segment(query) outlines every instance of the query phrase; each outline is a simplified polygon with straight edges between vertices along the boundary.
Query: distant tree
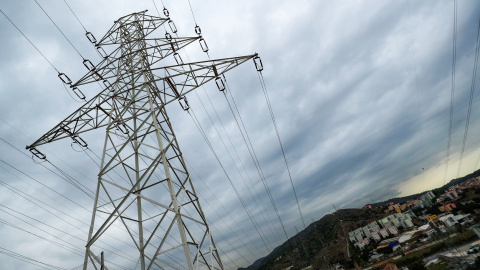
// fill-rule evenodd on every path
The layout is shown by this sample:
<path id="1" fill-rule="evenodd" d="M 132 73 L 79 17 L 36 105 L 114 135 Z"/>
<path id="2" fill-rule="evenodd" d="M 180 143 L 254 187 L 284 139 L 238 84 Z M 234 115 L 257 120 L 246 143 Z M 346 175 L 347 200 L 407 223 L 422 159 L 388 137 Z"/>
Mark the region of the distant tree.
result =
<path id="1" fill-rule="evenodd" d="M 408 268 L 410 270 L 424 270 L 428 269 L 424 266 L 424 264 L 421 259 L 420 261 L 417 261 L 409 265 Z"/>
<path id="2" fill-rule="evenodd" d="M 391 254 L 393 251 L 393 247 L 389 247 L 391 246 L 383 248 L 380 250 L 378 251 L 382 253 L 385 254 Z"/>
<path id="3" fill-rule="evenodd" d="M 464 204 L 458 204 L 456 209 L 458 213 L 460 210 L 461 212 L 466 213 L 475 214 L 475 209 L 478 209 L 479 205 L 475 203 L 468 203 Z"/>

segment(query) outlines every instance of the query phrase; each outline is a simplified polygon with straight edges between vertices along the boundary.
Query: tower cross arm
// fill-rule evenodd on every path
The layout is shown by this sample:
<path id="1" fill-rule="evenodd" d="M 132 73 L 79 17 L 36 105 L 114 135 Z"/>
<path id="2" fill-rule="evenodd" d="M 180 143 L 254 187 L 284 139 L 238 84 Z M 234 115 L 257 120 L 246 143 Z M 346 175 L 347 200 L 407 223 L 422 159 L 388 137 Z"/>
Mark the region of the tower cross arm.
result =
<path id="1" fill-rule="evenodd" d="M 96 44 L 100 46 L 107 45 L 117 44 L 121 44 L 122 40 L 122 35 L 127 35 L 131 33 L 125 32 L 129 25 L 135 24 L 139 25 L 143 28 L 145 32 L 145 36 L 147 36 L 165 23 L 169 21 L 169 19 L 145 14 L 146 10 L 144 11 L 132 13 L 116 20 L 113 25 L 109 30 Z"/>
<path id="2" fill-rule="evenodd" d="M 92 69 L 76 82 L 72 86 L 81 86 L 86 84 L 95 83 L 109 78 L 113 78 L 115 79 L 118 66 L 128 63 L 129 57 L 133 56 L 142 52 L 146 53 L 150 65 L 156 64 L 165 58 L 173 54 L 177 50 L 181 49 L 199 39 L 201 37 L 183 37 L 179 38 L 173 38 L 170 40 L 164 38 L 148 39 L 144 39 L 146 47 L 122 54 L 121 47 L 116 48 Z"/>
<path id="3" fill-rule="evenodd" d="M 113 118 L 112 103 L 112 99 L 109 95 L 109 89 L 105 89 L 83 105 L 42 136 L 32 144 L 27 146 L 26 149 L 30 149 L 50 142 L 55 141 L 69 137 L 82 145 L 83 143 L 76 135 L 101 127 L 108 125 L 108 117 Z"/>
<path id="4" fill-rule="evenodd" d="M 119 74 L 117 77 L 113 77 L 116 81 L 115 92 L 110 92 L 112 88 L 108 87 L 87 102 L 38 139 L 32 144 L 25 148 L 30 149 L 48 143 L 66 138 L 71 138 L 75 142 L 85 146 L 87 145 L 78 136 L 79 134 L 110 125 L 116 125 L 120 131 L 123 128 L 125 132 L 128 132 L 126 127 L 122 127 L 122 123 L 130 120 L 122 116 L 129 105 L 139 101 L 146 96 L 140 95 L 130 100 L 127 97 L 132 87 L 128 84 L 122 84 L 118 83 L 123 75 Z M 138 79 L 146 77 L 148 79 L 140 84 L 149 84 L 156 97 L 157 110 L 170 103 L 184 96 L 199 87 L 214 79 L 221 79 L 221 75 L 247 61 L 254 58 L 257 54 L 244 56 L 211 60 L 157 68 L 152 68 L 140 69 L 124 75 L 133 76 Z M 164 76 L 157 75 L 162 73 Z"/>
<path id="5" fill-rule="evenodd" d="M 157 93 L 161 98 L 163 104 L 168 104 L 184 96 L 190 92 L 212 80 L 222 80 L 221 75 L 234 68 L 252 59 L 258 55 L 256 54 L 243 56 L 211 60 L 157 68 L 152 68 L 150 81 L 155 83 L 157 87 Z M 160 74 L 164 74 L 164 76 L 160 76 Z M 217 86 L 219 86 L 217 81 Z"/>

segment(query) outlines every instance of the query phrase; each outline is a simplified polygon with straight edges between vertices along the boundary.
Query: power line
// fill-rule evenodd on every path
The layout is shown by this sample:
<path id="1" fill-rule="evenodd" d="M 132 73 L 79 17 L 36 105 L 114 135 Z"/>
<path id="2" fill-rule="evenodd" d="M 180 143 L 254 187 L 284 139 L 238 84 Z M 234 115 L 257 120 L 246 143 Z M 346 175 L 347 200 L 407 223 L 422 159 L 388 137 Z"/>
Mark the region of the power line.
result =
<path id="1" fill-rule="evenodd" d="M 213 109 L 221 125 L 241 164 L 245 172 L 257 195 L 259 196 L 258 192 L 253 184 L 247 171 L 242 161 L 239 156 L 237 151 L 230 138 L 225 128 L 223 123 L 220 118 L 217 111 L 210 98 L 204 86 L 202 85 L 203 90 Z M 227 151 L 243 181 L 246 186 L 256 205 L 259 207 L 257 201 L 254 197 L 239 170 L 239 169 L 224 142 L 221 135 L 216 127 L 204 105 L 202 100 L 197 92 L 195 92 L 202 106 L 207 114 L 209 119 Z M 200 28 L 197 23 L 190 0 L 188 0 L 189 6 L 194 20 L 196 25 L 195 30 L 196 34 L 201 36 L 201 32 Z M 262 216 L 276 240 L 281 242 L 277 234 L 274 233 L 264 215 L 262 210 Z M 262 200 L 259 198 L 260 201 L 272 224 L 273 222 L 268 212 Z M 280 215 L 278 215 L 279 220 L 282 227 L 284 226 L 281 220 Z M 262 180 L 262 174 L 257 168 L 257 172 L 259 173 L 259 176 Z M 263 184 L 266 188 L 267 193 L 269 193 L 268 185 Z M 207 55 L 209 60 L 210 58 L 208 51 L 204 51 Z M 187 57 L 190 60 L 188 53 L 184 50 Z M 288 237 L 284 228 L 286 238 L 288 241 Z M 274 203 L 272 203 L 272 207 L 276 208 Z M 247 148 L 250 151 L 248 144 L 246 144 Z M 225 78 L 224 74 L 223 76 L 224 80 Z M 257 166 L 260 166 L 259 162 Z M 271 201 L 273 202 L 273 197 Z M 253 148 L 253 145 L 250 146 Z"/>
<path id="2" fill-rule="evenodd" d="M 46 57 L 34 44 L 17 26 L 16 25 L 1 9 L 0 11 L 8 20 L 23 36 L 40 54 L 52 67 L 57 73 L 61 73 L 58 70 Z"/>
<path id="3" fill-rule="evenodd" d="M 207 114 L 213 126 L 221 140 L 228 153 L 239 173 L 241 177 L 245 184 L 245 181 L 228 149 L 213 121 L 210 115 L 206 109 L 204 104 L 197 92 L 195 92 L 203 108 Z M 201 133 L 210 148 L 216 157 L 216 154 L 214 150 L 213 151 L 213 147 L 209 141 L 206 134 L 200 124 L 193 111 L 192 109 L 193 117 L 190 115 L 192 119 Z M 276 240 L 279 241 L 276 234 L 274 232 L 271 228 L 269 223 L 268 222 L 265 218 L 262 211 L 262 216 L 263 216 L 268 226 Z M 228 179 L 230 180 L 227 173 L 224 168 L 217 156 L 217 160 L 227 176 Z M 255 199 L 252 194 L 248 186 L 249 185 L 246 185 L 248 190 L 254 201 L 257 204 Z M 188 54 L 185 49 L 184 51 L 188 59 L 189 59 L 190 62 L 190 59 Z M 211 104 L 214 109 L 215 113 L 217 114 L 217 118 L 219 118 L 218 114 L 215 109 L 213 105 L 214 104 Z M 254 219 L 252 215 L 251 217 L 252 221 L 256 227 L 258 224 L 255 225 Z M 231 183 L 233 188 L 236 189 L 232 181 Z M 261 228 L 259 227 L 265 237 L 266 238 L 265 234 Z M 202 84 L 202 88 L 203 88 L 205 93 L 207 92 Z M 229 137 L 228 133 L 225 132 L 228 138 Z M 208 58 L 210 59 L 210 57 L 207 51 Z M 196 120 L 196 123 L 193 119 L 194 116 Z M 239 197 L 242 202 L 244 200 L 240 197 Z M 283 225 L 280 218 L 280 223 Z M 286 234 L 286 236 L 288 241 L 288 236 Z M 178 37 L 177 33 L 174 34 Z M 247 208 L 246 204 L 245 203 L 245 208 Z M 210 99 L 207 94 L 208 99 L 211 100 Z M 284 228 L 285 234 L 287 233 L 286 232 Z M 224 124 L 220 121 L 221 122 L 223 127 L 223 125 Z M 267 250 L 269 249 L 267 245 Z"/>
<path id="4" fill-rule="evenodd" d="M 242 181 L 246 187 L 256 206 L 260 209 L 260 207 L 249 186 L 246 182 L 239 168 L 234 159 L 221 135 L 212 119 L 205 106 L 202 100 L 197 92 L 195 92 L 200 102 L 210 121 L 215 130 L 219 137 L 227 153 L 235 167 Z M 205 89 L 204 91 L 210 101 L 210 103 L 215 112 L 215 113 L 221 124 L 223 128 L 226 135 L 236 153 L 236 150 L 221 120 L 213 104 L 208 96 Z M 261 211 L 261 214 L 270 231 L 277 241 L 281 241 L 277 237 L 264 215 L 264 211 Z M 248 173 L 244 166 L 243 168 L 248 177 Z M 239 156 L 238 158 L 243 166 L 243 163 Z M 266 210 L 265 206 L 263 204 L 264 210 Z M 251 184 L 253 182 L 249 179 Z M 238 152 L 237 155 L 238 157 Z M 258 191 L 257 194 L 258 196 Z"/>
<path id="5" fill-rule="evenodd" d="M 15 177 L 26 183 L 37 191 L 46 195 L 45 193 L 29 184 L 22 179 L 7 170 L 0 165 L 0 168 L 2 168 Z M 7 163 L 2 160 L 0 160 L 2 162 L 6 164 L 12 168 L 28 177 L 33 180 L 38 181 L 29 175 L 20 170 L 13 166 Z M 19 194 L 12 189 L 14 189 L 28 196 L 28 194 L 24 193 L 13 187 L 9 185 L 3 185 L 7 183 L 5 183 L 1 185 L 5 186 L 13 192 L 14 192 L 18 195 Z M 56 200 L 47 195 L 49 197 L 59 205 L 64 205 L 62 206 L 66 207 L 64 204 L 60 203 Z M 47 204 L 44 204 L 62 213 L 65 213 L 58 209 L 51 206 Z M 20 214 L 22 214 L 12 209 L 7 207 L 0 204 L 0 206 L 7 208 L 12 211 L 16 212 Z M 29 197 L 38 201 L 43 201 L 30 195 Z M 110 247 L 115 249 L 115 248 L 107 243 L 103 242 L 102 243 Z M 88 211 L 86 208 L 76 203 L 74 204 L 76 204 L 83 209 Z M 73 212 L 73 210 L 69 208 L 67 210 Z M 117 249 L 116 249 L 117 251 L 121 252 L 123 252 Z M 83 239 L 78 238 L 78 239 L 83 241 Z M 41 223 L 43 222 L 36 220 L 37 221 Z M 112 251 L 111 251 L 109 252 L 116 253 Z M 47 185 L 46 187 L 50 189 Z M 29 200 L 29 201 L 33 203 L 33 202 Z M 109 249 L 104 249 L 107 250 Z"/>
<path id="6" fill-rule="evenodd" d="M 152 1 L 157 12 L 160 18 L 160 16 L 161 16 L 156 4 L 154 0 L 152 0 Z"/>
<path id="7" fill-rule="evenodd" d="M 246 134 L 247 134 L 247 138 L 250 144 L 250 147 L 247 143 L 237 120 L 238 119 L 234 119 L 237 125 L 245 143 L 259 175 L 259 176 L 263 183 L 265 189 L 270 199 L 271 204 L 275 211 L 280 224 L 284 232 L 287 242 L 291 245 L 290 241 L 282 220 L 273 198 L 273 197 L 269 188 L 262 170 L 261 169 L 260 164 L 253 148 L 253 146 L 248 135 L 242 120 L 242 124 Z M 202 86 L 207 97 L 218 119 L 222 126 L 227 137 L 231 143 L 230 137 L 226 131 L 224 126 L 221 120 L 204 87 Z M 201 36 L 201 32 L 200 28 L 197 23 L 194 14 L 193 9 L 191 5 L 190 0 L 188 0 L 191 11 L 196 25 L 195 30 L 196 33 Z M 232 145 L 235 151 L 249 180 L 251 181 L 250 177 L 241 160 L 233 144 Z M 220 138 L 222 137 L 216 128 L 207 111 L 207 115 L 208 115 Z M 228 92 L 229 92 L 234 103 L 235 101 L 227 83 Z M 302 217 L 304 228 L 306 228 L 302 213 L 300 210 L 300 214 Z M 201 103 L 205 110 L 206 111 L 205 107 L 203 105 L 203 103 L 197 93 L 196 93 Z M 210 58 L 208 50 L 204 51 L 208 57 L 209 60 Z M 229 104 L 231 112 L 235 118 L 235 114 L 234 114 L 230 104 Z M 262 200 L 259 199 L 261 202 L 266 212 L 266 208 Z M 276 240 L 279 241 L 276 234 L 272 232 Z M 256 192 L 257 196 L 260 196 L 254 185 L 253 185 Z M 237 112 L 241 120 L 240 114 L 237 107 Z M 273 223 L 270 216 L 267 212 L 271 222 Z M 269 223 L 265 220 L 269 228 L 270 228 Z M 187 58 L 189 58 L 187 52 L 185 51 Z M 229 101 L 225 94 L 227 102 Z M 295 198 L 296 197 L 296 193 L 294 189 Z M 254 199 L 255 203 L 257 203 L 254 197 Z M 261 212 L 264 219 L 263 212 Z M 223 77 L 226 81 L 224 74 Z M 253 151 L 253 155 L 252 155 L 252 151 Z M 251 193 L 249 189 L 250 195 Z M 251 152 L 250 148 L 252 149 Z M 287 168 L 288 170 L 288 163 Z M 223 138 L 222 141 L 223 144 Z M 298 199 L 297 202 L 298 205 Z M 203 45 L 202 48 L 203 50 Z M 228 153 L 228 148 L 227 151 Z M 234 163 L 236 166 L 235 162 Z M 237 169 L 238 171 L 238 166 Z M 242 179 L 243 181 L 243 176 Z M 293 182 L 292 185 L 293 187 Z"/>
<path id="8" fill-rule="evenodd" d="M 76 14 L 72 9 L 69 4 L 68 4 L 66 0 L 64 0 L 65 3 L 68 7 L 77 20 L 85 31 L 86 32 L 88 32 L 85 27 Z"/>
<path id="9" fill-rule="evenodd" d="M 79 204 L 62 194 L 57 192 L 51 188 L 47 186 L 40 181 L 36 179 L 22 171 L 18 169 L 12 165 L 2 160 L 0 160 L 2 162 L 8 166 L 24 175 L 52 191 L 61 196 L 65 198 L 83 209 L 90 212 L 91 211 L 87 209 L 83 206 Z M 29 158 L 31 158 L 30 157 L 9 142 L 0 137 L 0 141 L 1 140 L 8 145 L 25 156 Z M 54 154 L 47 150 L 46 151 L 48 152 L 55 157 L 56 157 L 65 164 L 71 168 L 75 170 L 82 175 L 87 179 L 91 179 L 85 175 L 65 162 Z M 14 127 L 3 119 L 0 119 L 1 120 L 13 129 L 28 139 L 32 140 L 22 132 Z M 50 169 L 41 164 L 43 167 L 56 175 L 65 180 L 67 180 L 65 178 L 59 175 Z M 105 199 L 101 198 L 99 199 L 103 202 L 106 202 Z M 86 151 L 84 152 L 95 162 L 88 154 Z M 95 153 L 89 149 L 88 148 L 94 155 Z M 120 227 L 119 227 L 120 229 L 124 229 Z M 19 179 L 23 181 L 23 180 L 19 178 Z M 42 193 L 44 192 L 38 191 Z M 60 204 L 58 205 L 62 205 L 64 204 Z M 114 225 L 118 227 L 118 225 Z M 73 177 L 70 178 L 74 179 Z M 111 181 L 115 182 L 114 180 Z M 98 155 L 97 158 L 99 158 Z"/>
<path id="10" fill-rule="evenodd" d="M 253 256 L 257 256 L 252 252 L 252 250 L 248 248 L 241 238 L 238 235 L 228 224 L 224 219 L 206 199 L 200 194 L 199 195 L 203 200 L 207 202 L 207 203 L 214 212 L 221 220 L 232 232 L 237 238 Z M 240 223 L 235 220 L 235 219 L 225 207 L 214 193 L 209 189 L 207 189 L 215 200 L 217 201 L 218 205 L 220 205 L 231 220 L 237 223 Z M 188 161 L 186 161 L 188 165 L 192 168 L 193 171 L 201 182 L 205 185 L 207 185 L 205 181 L 202 178 L 196 171 Z M 243 233 L 247 234 L 243 229 L 242 227 L 238 227 L 243 231 Z M 254 247 L 258 249 L 257 245 Z"/>
<path id="11" fill-rule="evenodd" d="M 252 144 L 247 132 L 244 124 L 235 102 L 233 99 L 233 96 L 230 90 L 228 83 L 227 82 L 227 87 L 228 91 L 232 97 L 232 101 L 234 102 L 240 120 L 243 126 L 245 131 L 245 135 L 244 135 L 236 116 L 230 103 L 225 93 L 224 96 L 233 115 L 238 128 L 239 128 L 240 132 L 249 152 L 252 159 L 259 174 L 265 189 L 276 214 L 284 233 L 286 238 L 290 245 L 291 245 L 289 238 L 282 220 L 270 189 L 264 175 L 259 162 Z M 249 145 L 247 142 L 248 139 Z M 249 146 L 250 143 L 250 148 Z"/>
<path id="12" fill-rule="evenodd" d="M 470 119 L 473 100 L 476 82 L 479 53 L 480 33 L 480 19 L 479 21 L 479 25 L 477 31 L 477 36 L 475 52 L 474 64 L 473 71 L 471 86 L 469 101 L 467 117 L 466 121 L 462 147 L 461 153 L 460 160 L 457 172 L 457 179 L 459 176 L 461 167 L 465 149 L 466 142 L 468 134 L 469 125 Z"/>
<path id="13" fill-rule="evenodd" d="M 51 169 L 46 167 L 43 163 L 40 163 L 40 165 L 58 176 L 75 187 L 80 190 L 92 199 L 93 199 L 92 195 L 91 195 L 86 191 L 84 189 L 88 190 L 91 194 L 93 191 L 84 186 L 84 185 L 77 180 L 70 176 L 65 172 L 51 162 L 47 160 L 47 163 L 51 164 L 51 165 L 59 171 L 63 176 L 60 175 L 55 172 Z M 28 157 L 28 155 L 4 139 L 0 137 L 0 140 L 7 144 L 19 152 Z"/>
<path id="14" fill-rule="evenodd" d="M 425 177 L 424 172 L 425 164 L 424 166 L 425 161 L 424 154 L 424 144 L 423 125 L 422 116 L 423 114 L 421 108 L 420 101 L 420 97 L 418 88 L 418 78 L 417 65 L 415 48 L 414 43 L 415 39 L 414 39 L 412 23 L 410 4 L 410 0 L 407 0 L 407 6 L 409 17 L 409 27 L 411 39 L 411 45 L 414 70 L 415 78 L 415 89 L 417 100 L 417 106 L 418 114 L 420 118 L 420 157 L 421 163 L 423 163 L 421 175 L 422 177 L 422 181 L 425 188 Z"/>
<path id="15" fill-rule="evenodd" d="M 22 193 L 31 198 L 49 207 L 54 209 L 59 212 L 63 214 L 65 214 L 69 217 L 81 222 L 83 222 L 75 218 L 56 208 L 45 203 L 44 201 L 27 194 L 5 183 L 7 188 L 18 195 L 19 195 L 24 198 L 36 205 L 39 206 L 39 205 L 25 197 L 19 194 L 18 192 Z M 37 182 L 39 182 L 39 181 L 22 171 L 10 164 L 0 159 L 0 163 L 1 162 L 5 164 L 24 175 L 33 180 Z M 86 232 L 63 219 L 44 208 L 40 206 L 43 209 L 52 214 L 56 217 L 75 227 L 80 230 L 81 230 L 85 233 Z M 25 153 L 24 153 L 17 148 L 12 145 L 8 142 L 1 138 L 0 139 L 0 140 L 5 141 L 4 142 L 26 156 Z M 119 239 L 112 236 L 109 236 L 120 242 L 127 244 L 129 244 Z M 55 174 L 58 176 L 60 176 L 54 172 L 50 169 L 44 166 L 46 169 Z M 103 241 L 99 241 L 101 242 L 113 248 L 113 247 Z M 16 177 L 20 179 L 19 177 L 6 170 L 8 172 Z M 81 206 L 81 208 L 85 209 L 86 208 Z M 62 205 L 66 206 L 64 204 L 60 204 L 58 205 Z M 115 224 L 116 228 L 117 227 L 119 226 Z M 1 168 L 6 169 L 1 166 L 0 167 Z M 78 204 L 74 202 L 74 203 L 78 205 Z M 121 227 L 118 228 L 122 229 Z M 101 200 L 104 201 L 106 200 Z"/>
<path id="16" fill-rule="evenodd" d="M 8 210 L 24 217 L 26 217 L 49 228 L 57 231 L 67 235 L 83 242 L 84 240 L 79 237 L 72 234 L 63 230 L 57 228 L 39 220 L 32 217 L 19 212 L 2 204 L 0 204 L 1 207 L 8 209 Z M 0 211 L 2 211 L 9 215 L 26 223 L 56 238 L 69 244 L 72 244 L 69 242 L 67 242 L 60 238 L 45 231 L 41 229 L 37 226 L 30 223 L 4 210 L 0 209 Z M 127 254 L 119 250 L 116 250 L 125 255 L 118 254 L 117 252 L 103 248 L 103 249 L 123 258 L 127 259 L 135 263 L 135 259 L 131 257 Z M 125 257 L 127 256 L 131 258 L 129 258 Z M 110 247 L 115 248 L 113 247 L 109 245 Z"/>
<path id="17" fill-rule="evenodd" d="M 304 227 L 304 229 L 306 228 L 306 224 L 303 216 L 299 202 L 295 188 L 292 177 L 287 160 L 284 149 L 283 144 L 281 140 L 276 122 L 274 114 L 268 94 L 265 82 L 261 71 L 257 71 L 260 79 L 264 93 L 265 98 L 270 112 L 271 117 L 276 133 L 280 146 L 284 160 L 287 170 L 293 191 L 297 205 Z"/>
<path id="18" fill-rule="evenodd" d="M 448 168 L 449 161 L 451 148 L 451 137 L 453 121 L 453 113 L 455 94 L 455 78 L 456 56 L 456 48 L 457 26 L 457 2 L 458 1 L 454 0 L 454 15 L 453 36 L 452 40 L 453 44 L 452 69 L 451 75 L 452 75 L 451 93 L 450 106 L 450 114 L 448 134 L 447 155 L 446 165 L 444 177 L 444 183 L 446 183 Z"/>
<path id="19" fill-rule="evenodd" d="M 61 243 L 51 240 L 32 232 L 22 228 L 21 227 L 7 221 L 0 218 L 0 223 L 16 229 L 46 241 L 52 244 L 68 251 L 76 255 L 81 256 L 82 256 L 81 251 L 79 248 L 75 247 L 71 247 Z M 48 234 L 53 237 L 59 239 L 59 238 L 51 234 L 47 233 Z M 63 240 L 61 241 L 65 242 L 67 241 Z M 71 244 L 67 242 L 67 244 L 71 245 Z"/>
<path id="20" fill-rule="evenodd" d="M 13 192 L 34 204 L 36 206 L 44 210 L 58 218 L 68 224 L 74 227 L 84 233 L 87 232 L 71 223 L 65 219 L 54 213 L 48 210 L 44 207 L 39 204 L 40 203 L 44 205 L 49 208 L 53 209 L 68 217 L 86 225 L 89 225 L 82 221 L 60 210 L 59 209 L 48 204 L 39 199 L 32 196 L 0 180 L 0 184 Z M 102 249 L 110 252 L 116 255 L 124 258 L 133 262 L 135 262 L 135 259 L 124 257 L 129 256 L 120 250 L 110 245 L 101 239 L 100 241 L 104 244 L 118 251 L 119 253 L 110 250 L 106 248 L 101 247 Z M 109 236 L 114 239 L 123 243 L 129 244 L 112 236 Z M 32 200 L 38 201 L 37 203 Z M 122 253 L 126 255 L 118 254 Z M 83 254 L 80 255 L 83 256 Z"/>
<path id="21" fill-rule="evenodd" d="M 257 232 L 268 251 L 272 250 L 271 249 L 267 244 L 264 238 L 260 232 L 261 229 L 259 228 L 241 196 L 237 189 L 228 175 L 219 158 L 208 139 L 208 138 L 200 125 L 198 120 L 193 111 L 191 108 L 192 114 L 189 113 L 198 130 L 199 130 L 207 144 L 211 150 L 221 167 L 234 190 L 248 216 L 253 224 Z"/>
<path id="22" fill-rule="evenodd" d="M 20 254 L 2 247 L 0 247 L 0 253 L 13 258 L 26 262 L 45 269 L 46 269 L 68 270 L 67 269 L 50 264 L 31 258 Z"/>
<path id="23" fill-rule="evenodd" d="M 0 159 L 0 163 L 1 162 L 18 172 L 24 175 L 32 180 L 48 189 L 56 194 L 73 203 L 79 207 L 89 212 L 91 210 L 89 210 L 82 205 L 74 201 L 68 197 L 62 194 L 46 185 L 34 178 L 22 171 L 7 162 L 2 159 Z M 24 182 L 31 187 L 36 189 L 36 188 L 32 186 L 32 185 L 25 181 Z M 48 196 L 40 190 L 37 190 L 40 192 L 47 196 Z M 54 199 L 50 197 L 53 200 L 57 203 L 60 203 Z M 1 165 L 0 166 L 0 167 L 4 168 Z M 5 168 L 4 169 L 8 172 Z M 58 204 L 61 205 L 63 204 Z"/>
<path id="24" fill-rule="evenodd" d="M 196 25 L 197 25 L 196 19 L 194 14 L 192 6 L 190 2 L 190 0 L 188 0 L 188 2 L 192 15 L 193 18 Z"/>
<path id="25" fill-rule="evenodd" d="M 70 40 L 59 27 L 53 20 L 45 10 L 38 2 L 39 1 L 35 0 L 35 2 L 45 14 L 49 19 L 55 26 L 64 37 L 74 49 L 79 55 L 84 61 L 85 59 L 79 51 L 73 44 Z"/>
<path id="26" fill-rule="evenodd" d="M 40 54 L 50 65 L 58 74 L 58 77 L 62 80 L 63 84 L 62 84 L 65 90 L 71 98 L 75 100 L 76 102 L 80 102 L 73 97 L 66 87 L 65 84 L 69 84 L 68 81 L 70 80 L 65 74 L 60 72 L 52 63 L 34 44 L 16 25 L 1 9 L 0 11 L 8 20 L 23 36 Z M 81 91 L 77 88 L 71 90 L 77 95 L 77 97 L 81 99 L 85 99 L 85 97 Z M 84 62 L 89 60 L 84 60 Z"/>

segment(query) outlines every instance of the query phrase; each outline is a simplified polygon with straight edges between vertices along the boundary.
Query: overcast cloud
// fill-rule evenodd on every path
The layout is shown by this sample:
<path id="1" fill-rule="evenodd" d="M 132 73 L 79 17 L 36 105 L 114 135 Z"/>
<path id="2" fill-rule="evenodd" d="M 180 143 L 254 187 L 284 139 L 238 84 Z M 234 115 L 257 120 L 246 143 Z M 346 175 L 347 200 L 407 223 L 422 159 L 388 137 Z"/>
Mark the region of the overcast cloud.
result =
<path id="1" fill-rule="evenodd" d="M 452 62 L 453 1 L 286 1 L 280 0 L 244 1 L 203 1 L 191 0 L 196 19 L 209 46 L 212 59 L 260 53 L 265 68 L 263 73 L 287 156 L 299 200 L 307 225 L 332 211 L 332 203 L 341 208 L 360 207 L 367 203 L 419 192 L 443 185 L 447 151 Z M 48 169 L 58 173 L 49 164 L 35 164 L 24 149 L 81 105 L 70 97 L 57 77 L 57 73 L 6 19 L 0 15 L 0 167 L 0 247 L 64 268 L 81 266 L 93 201 Z M 198 93 L 213 121 L 214 127 L 194 92 L 189 94 L 189 101 L 226 169 L 267 238 L 269 249 L 264 246 L 215 158 L 188 115 L 174 102 L 167 108 L 203 206 L 227 269 L 248 265 L 286 240 L 268 197 L 226 102 L 213 83 L 205 87 L 226 130 L 226 135 L 202 88 Z M 226 76 L 289 236 L 303 227 L 275 132 L 253 63 L 248 62 L 230 72 Z M 457 57 L 455 99 L 451 153 L 447 180 L 456 177 L 466 120 L 480 10 L 480 1 L 458 0 Z M 79 56 L 33 1 L 6 1 L 0 7 L 56 67 L 76 82 L 86 71 Z M 99 39 L 120 16 L 147 9 L 149 15 L 157 15 L 151 0 L 134 1 L 70 0 L 70 4 L 86 28 Z M 73 151 L 68 140 L 53 143 L 40 148 L 51 161 L 93 190 L 99 169 L 86 154 Z M 84 35 L 84 31 L 62 0 L 39 1 L 84 57 L 96 63 L 100 60 Z M 459 175 L 463 176 L 477 169 L 480 152 L 479 94 L 476 88 L 465 153 Z M 195 36 L 194 23 L 187 1 L 163 0 L 182 36 Z M 242 175 L 256 198 L 261 198 L 258 208 L 219 138 L 224 139 L 237 164 L 242 168 L 228 140 L 227 133 L 247 170 Z M 39 269 L 22 261 L 0 254 L 0 269 Z M 84 135 L 91 150 L 100 156 L 103 144 L 103 130 Z M 192 61 L 207 60 L 195 42 L 186 49 Z M 52 241 L 71 243 L 79 249 L 67 250 L 26 232 L 26 230 Z M 88 98 L 96 94 L 99 88 L 83 89 Z M 40 230 L 11 215 L 19 217 L 44 230 Z M 160 10 L 163 3 L 155 0 Z"/>

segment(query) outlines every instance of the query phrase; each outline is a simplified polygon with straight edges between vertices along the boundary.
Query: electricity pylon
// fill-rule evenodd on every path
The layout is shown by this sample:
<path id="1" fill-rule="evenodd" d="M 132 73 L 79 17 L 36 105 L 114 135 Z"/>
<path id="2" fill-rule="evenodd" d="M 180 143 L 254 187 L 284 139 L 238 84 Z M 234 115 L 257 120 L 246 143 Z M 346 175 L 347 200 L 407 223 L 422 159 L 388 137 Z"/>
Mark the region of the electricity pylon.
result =
<path id="1" fill-rule="evenodd" d="M 72 84 L 68 77 L 63 74 L 58 75 L 76 93 L 81 93 L 78 87 L 88 84 L 99 83 L 103 90 L 27 148 L 40 159 L 46 157 L 34 147 L 69 137 L 77 144 L 86 149 L 87 144 L 79 135 L 94 129 L 105 128 L 106 132 L 85 256 L 84 269 L 91 263 L 97 268 L 100 263 L 98 256 L 107 242 L 109 247 L 119 247 L 119 252 L 110 252 L 105 247 L 106 267 L 119 267 L 141 269 L 223 269 L 223 265 L 188 171 L 166 110 L 166 105 L 178 99 L 183 109 L 188 110 L 187 93 L 214 79 L 222 92 L 225 84 L 221 76 L 227 71 L 257 56 L 252 55 L 184 64 L 177 51 L 189 44 L 198 40 L 202 46 L 206 45 L 201 37 L 173 38 L 167 33 L 165 38 L 146 38 L 149 34 L 164 24 L 171 23 L 169 19 L 146 15 L 145 11 L 128 15 L 118 19 L 102 39 L 95 43 L 99 52 L 105 58 L 96 66 L 83 62 L 90 71 L 77 82 Z M 178 65 L 159 67 L 160 60 L 172 55 Z M 120 252 L 127 256 L 119 256 Z"/>

